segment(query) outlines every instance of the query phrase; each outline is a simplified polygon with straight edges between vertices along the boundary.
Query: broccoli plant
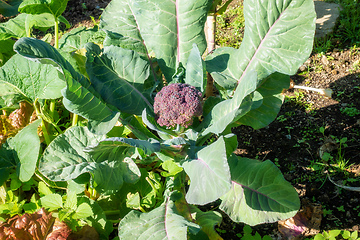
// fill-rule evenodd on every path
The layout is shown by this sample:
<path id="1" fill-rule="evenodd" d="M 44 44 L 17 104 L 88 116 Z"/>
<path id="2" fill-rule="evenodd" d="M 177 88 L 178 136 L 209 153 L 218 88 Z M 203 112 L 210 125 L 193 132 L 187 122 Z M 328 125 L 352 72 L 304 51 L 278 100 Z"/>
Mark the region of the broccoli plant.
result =
<path id="1" fill-rule="evenodd" d="M 200 117 L 202 114 L 202 93 L 194 87 L 190 85 L 186 84 L 178 83 L 174 83 L 169 85 L 162 88 L 156 95 L 154 99 L 154 113 L 157 114 L 157 123 L 161 126 L 173 127 L 177 125 L 180 125 L 186 128 L 192 124 L 194 117 Z"/>
<path id="2" fill-rule="evenodd" d="M 224 212 L 235 222 L 244 222 L 250 225 L 273 222 L 294 216 L 299 208 L 300 202 L 296 191 L 283 177 L 279 169 L 270 160 L 262 161 L 246 158 L 234 154 L 238 143 L 231 129 L 240 125 L 248 125 L 256 129 L 266 126 L 275 119 L 283 101 L 282 90 L 289 87 L 290 77 L 311 53 L 315 28 L 315 14 L 313 0 L 244 0 L 244 14 L 246 23 L 244 39 L 239 49 L 221 47 L 202 59 L 206 46 L 204 26 L 212 1 L 208 0 L 189 1 L 155 0 L 112 0 L 102 15 L 99 29 L 107 35 L 102 44 L 86 43 L 79 41 L 88 35 L 94 36 L 91 30 L 74 31 L 59 41 L 59 51 L 43 41 L 32 38 L 22 38 L 15 43 L 14 51 L 28 59 L 35 60 L 41 65 L 55 67 L 60 79 L 64 80 L 66 86 L 61 92 L 63 104 L 67 110 L 81 117 L 86 126 L 75 126 L 60 134 L 49 144 L 41 155 L 38 165 L 39 174 L 54 182 L 63 182 L 86 192 L 89 197 L 100 202 L 99 206 L 108 209 L 110 201 L 114 219 L 121 218 L 118 229 L 119 239 L 183 239 L 205 237 L 212 239 L 220 239 L 213 227 L 221 222 L 220 210 Z M 218 96 L 204 98 L 207 72 L 213 77 Z M 215 201 L 219 210 L 203 212 L 198 207 Z M 79 57 L 78 52 L 87 52 L 83 56 Z"/>

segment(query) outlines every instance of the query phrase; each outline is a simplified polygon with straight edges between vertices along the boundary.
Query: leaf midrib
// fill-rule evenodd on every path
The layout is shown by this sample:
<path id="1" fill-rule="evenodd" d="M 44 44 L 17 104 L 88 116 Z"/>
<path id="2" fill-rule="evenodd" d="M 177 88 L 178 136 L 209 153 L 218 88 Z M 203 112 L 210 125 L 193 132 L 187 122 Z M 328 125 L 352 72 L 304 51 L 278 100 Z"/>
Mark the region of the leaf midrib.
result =
<path id="1" fill-rule="evenodd" d="M 252 63 L 261 49 L 262 46 L 266 40 L 269 34 L 273 28 L 279 20 L 283 14 L 284 13 L 287 11 L 288 7 L 279 15 L 279 17 L 274 22 L 269 29 L 262 40 L 261 41 L 258 47 L 255 51 L 255 52 L 251 58 L 245 69 L 242 73 L 238 81 L 238 85 L 239 85 L 249 68 Z"/>

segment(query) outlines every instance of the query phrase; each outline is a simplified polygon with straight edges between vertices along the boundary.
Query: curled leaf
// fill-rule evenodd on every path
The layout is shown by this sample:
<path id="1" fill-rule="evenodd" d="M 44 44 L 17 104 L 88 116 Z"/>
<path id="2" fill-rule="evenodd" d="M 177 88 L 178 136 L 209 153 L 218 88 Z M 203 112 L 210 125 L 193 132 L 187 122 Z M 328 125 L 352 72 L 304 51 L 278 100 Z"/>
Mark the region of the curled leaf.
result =
<path id="1" fill-rule="evenodd" d="M 30 118 L 33 112 L 33 108 L 29 103 L 25 102 L 20 102 L 20 108 L 13 111 L 9 116 L 9 118 L 11 121 L 12 126 L 17 129 L 17 128 L 21 128 L 26 126 L 30 121 Z"/>

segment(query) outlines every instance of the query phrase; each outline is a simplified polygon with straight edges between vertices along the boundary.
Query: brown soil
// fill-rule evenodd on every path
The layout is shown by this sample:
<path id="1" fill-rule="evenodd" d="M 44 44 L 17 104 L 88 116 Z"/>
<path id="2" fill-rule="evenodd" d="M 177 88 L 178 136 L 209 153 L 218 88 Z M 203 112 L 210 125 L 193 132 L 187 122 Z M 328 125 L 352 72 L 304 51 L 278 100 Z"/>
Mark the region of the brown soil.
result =
<path id="1" fill-rule="evenodd" d="M 313 54 L 306 63 L 305 67 L 307 72 L 300 72 L 291 78 L 295 84 L 333 90 L 333 94 L 331 99 L 322 96 L 318 93 L 295 89 L 285 91 L 286 99 L 278 115 L 277 119 L 264 129 L 254 130 L 250 127 L 244 126 L 237 127 L 234 131 L 237 135 L 239 144 L 237 151 L 238 155 L 262 160 L 269 159 L 279 166 L 285 177 L 297 190 L 302 199 L 307 199 L 314 204 L 320 204 L 323 211 L 323 216 L 320 227 L 321 230 L 339 229 L 358 230 L 360 221 L 359 209 L 360 193 L 342 189 L 331 183 L 327 176 L 327 172 L 337 184 L 351 186 L 360 187 L 359 177 L 360 171 L 360 111 L 360 72 L 358 66 L 360 55 L 356 49 L 335 50 L 324 55 Z M 266 224 L 255 227 L 257 231 L 278 236 L 277 224 Z M 336 163 L 340 155 L 347 162 L 346 166 L 350 166 L 343 171 L 339 169 Z M 334 159 L 326 161 L 320 160 L 319 151 L 329 152 Z M 239 229 L 235 228 L 231 235 L 241 232 L 242 225 Z M 347 138 L 345 144 L 340 144 L 336 141 Z M 227 235 L 223 239 L 240 239 Z M 320 128 L 325 128 L 324 133 L 320 132 Z"/>
<path id="2" fill-rule="evenodd" d="M 359 230 L 360 216 L 359 212 L 360 200 L 360 193 L 341 189 L 330 182 L 327 176 L 327 172 L 336 183 L 351 186 L 360 186 L 360 136 L 360 53 L 360 49 L 354 48 L 350 49 L 334 49 L 330 52 L 323 54 L 313 54 L 297 74 L 291 77 L 295 85 L 309 86 L 319 88 L 329 88 L 334 91 L 331 99 L 324 97 L 317 93 L 295 89 L 285 91 L 286 99 L 281 109 L 277 119 L 264 129 L 256 130 L 246 126 L 236 127 L 234 131 L 238 137 L 239 146 L 236 153 L 242 156 L 262 160 L 269 159 L 279 166 L 285 177 L 297 190 L 302 199 L 308 199 L 310 203 L 321 205 L 323 213 L 320 230 L 339 229 Z M 90 15 L 97 19 L 110 0 L 83 0 L 79 1 L 71 0 L 64 15 L 73 26 L 90 26 L 92 22 Z M 235 234 L 242 233 L 243 224 L 235 224 L 225 217 L 219 229 L 221 236 L 225 239 L 241 239 Z M 280 239 L 277 228 L 277 223 L 273 224 L 264 224 L 253 228 L 262 235 L 267 234 Z M 323 161 L 319 155 L 320 149 L 331 154 L 333 160 Z M 340 171 L 337 163 L 339 156 L 347 162 L 346 166 L 352 166 Z M 346 139 L 345 143 L 340 144 L 336 141 Z M 324 132 L 319 131 L 323 128 Z"/>

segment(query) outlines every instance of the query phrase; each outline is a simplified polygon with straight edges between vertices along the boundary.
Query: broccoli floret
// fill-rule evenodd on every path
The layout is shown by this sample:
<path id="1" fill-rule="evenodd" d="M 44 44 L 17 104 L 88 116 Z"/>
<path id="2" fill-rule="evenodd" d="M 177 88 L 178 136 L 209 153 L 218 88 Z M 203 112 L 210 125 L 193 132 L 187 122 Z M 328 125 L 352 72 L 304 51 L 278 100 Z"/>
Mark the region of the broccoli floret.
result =
<path id="1" fill-rule="evenodd" d="M 194 87 L 190 85 L 186 84 L 174 83 L 164 87 L 157 94 L 154 100 L 154 111 L 158 118 L 157 120 L 158 124 L 162 126 L 173 127 L 178 124 L 184 127 L 189 127 L 193 122 L 193 117 L 198 117 L 202 115 L 202 106 L 201 102 L 202 96 L 201 92 Z"/>

